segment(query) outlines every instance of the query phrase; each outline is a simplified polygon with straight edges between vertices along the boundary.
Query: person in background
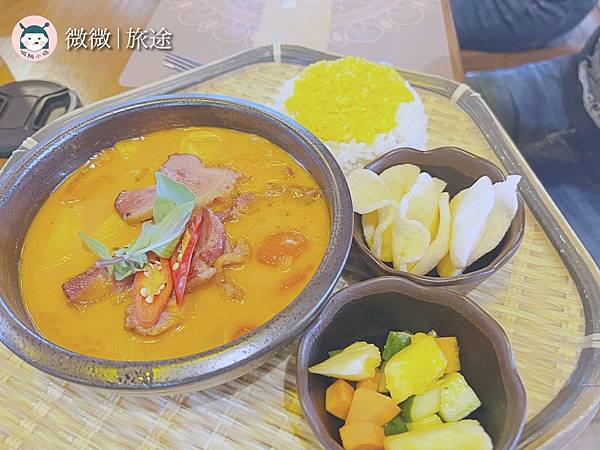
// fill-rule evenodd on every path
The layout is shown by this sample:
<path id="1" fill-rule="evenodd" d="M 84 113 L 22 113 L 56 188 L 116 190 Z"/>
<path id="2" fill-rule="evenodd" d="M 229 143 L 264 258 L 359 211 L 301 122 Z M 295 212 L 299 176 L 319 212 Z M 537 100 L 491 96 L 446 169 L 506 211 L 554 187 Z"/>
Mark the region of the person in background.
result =
<path id="1" fill-rule="evenodd" d="M 484 72 L 471 72 L 466 74 L 466 83 L 483 97 L 533 168 L 596 262 L 600 263 L 600 28 L 598 28 L 579 53 L 516 67 Z M 578 24 L 596 4 L 597 0 L 450 0 L 461 48 L 489 51 L 516 51 L 542 47 Z"/>
<path id="2" fill-rule="evenodd" d="M 597 4 L 599 0 L 450 0 L 453 17 L 461 49 L 509 52 L 543 48 L 551 41 L 573 29 Z"/>

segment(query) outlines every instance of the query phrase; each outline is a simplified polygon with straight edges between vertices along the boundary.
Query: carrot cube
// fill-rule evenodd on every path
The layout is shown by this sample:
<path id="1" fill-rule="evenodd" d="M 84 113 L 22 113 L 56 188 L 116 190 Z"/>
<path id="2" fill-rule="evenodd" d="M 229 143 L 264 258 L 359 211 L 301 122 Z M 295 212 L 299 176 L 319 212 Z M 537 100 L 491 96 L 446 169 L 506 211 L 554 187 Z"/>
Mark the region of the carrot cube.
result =
<path id="1" fill-rule="evenodd" d="M 382 426 L 389 421 L 398 415 L 400 408 L 394 403 L 390 397 L 368 389 L 362 388 L 358 388 L 354 393 L 351 405 L 346 418 L 346 423 L 357 422 L 372 422 L 378 425 Z"/>
<path id="2" fill-rule="evenodd" d="M 442 351 L 447 360 L 447 365 L 444 374 L 460 371 L 461 367 L 460 364 L 458 342 L 456 337 L 440 337 L 436 339 L 436 344 Z"/>
<path id="3" fill-rule="evenodd" d="M 359 388 L 363 388 L 368 389 L 374 391 L 378 391 L 378 387 L 380 382 L 381 374 L 380 370 L 376 370 L 375 375 L 371 378 L 358 382 L 356 387 Z"/>
<path id="4" fill-rule="evenodd" d="M 343 420 L 345 420 L 353 398 L 354 393 L 354 389 L 346 380 L 338 379 L 326 389 L 325 398 L 325 409 L 331 414 Z"/>
<path id="5" fill-rule="evenodd" d="M 383 427 L 371 422 L 358 421 L 356 422 L 348 423 L 339 429 L 339 431 L 343 446 L 345 450 L 382 450 L 383 446 L 384 434 Z"/>

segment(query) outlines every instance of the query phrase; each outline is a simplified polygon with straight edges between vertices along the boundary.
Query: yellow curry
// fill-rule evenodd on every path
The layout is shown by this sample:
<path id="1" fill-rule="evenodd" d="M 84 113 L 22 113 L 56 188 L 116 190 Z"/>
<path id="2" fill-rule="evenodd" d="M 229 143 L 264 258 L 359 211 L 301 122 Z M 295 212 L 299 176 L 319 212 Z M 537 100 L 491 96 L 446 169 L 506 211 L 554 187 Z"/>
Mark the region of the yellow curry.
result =
<path id="1" fill-rule="evenodd" d="M 69 350 L 97 357 L 121 360 L 147 360 L 173 358 L 207 350 L 226 343 L 265 323 L 289 304 L 306 285 L 322 260 L 330 237 L 330 218 L 327 206 L 315 181 L 306 170 L 285 151 L 262 137 L 222 128 L 190 128 L 160 131 L 135 139 L 120 142 L 94 156 L 55 190 L 41 207 L 26 235 L 21 260 L 21 289 L 26 306 L 35 325 L 48 340 Z M 171 257 L 148 252 L 145 268 L 137 267 L 120 282 L 105 268 L 99 269 L 98 258 L 77 234 L 81 231 L 105 244 L 115 258 L 115 248 L 129 248 L 147 225 L 160 222 L 155 209 L 140 206 L 145 202 L 156 209 L 156 199 L 162 195 L 157 172 L 163 172 L 177 186 L 186 185 L 188 176 L 197 177 L 188 185 L 197 203 Z M 100 270 L 104 276 L 91 281 L 109 293 L 91 302 L 84 285 Z M 190 272 L 176 279 L 188 247 L 193 254 Z M 130 312 L 133 307 L 145 308 L 147 323 L 141 320 L 130 326 Z M 204 249 L 212 250 L 217 243 L 220 250 L 210 258 L 197 249 L 204 239 Z M 175 301 L 176 284 L 185 279 L 187 284 Z M 165 325 L 155 333 L 144 333 L 144 326 Z M 169 274 L 174 278 L 165 283 L 161 277 Z M 168 164 L 180 162 L 169 172 Z M 219 241 L 218 231 L 225 229 Z"/>

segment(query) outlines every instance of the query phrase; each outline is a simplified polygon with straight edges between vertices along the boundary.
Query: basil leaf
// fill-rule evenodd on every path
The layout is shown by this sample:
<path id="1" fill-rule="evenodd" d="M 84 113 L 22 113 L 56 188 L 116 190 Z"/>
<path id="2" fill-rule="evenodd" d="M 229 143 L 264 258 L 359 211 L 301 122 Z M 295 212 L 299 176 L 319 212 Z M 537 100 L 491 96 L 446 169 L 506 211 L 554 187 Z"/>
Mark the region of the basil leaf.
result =
<path id="1" fill-rule="evenodd" d="M 146 247 L 145 252 L 152 251 L 164 258 L 170 258 L 176 247 L 180 237 L 183 233 L 187 224 L 191 217 L 192 212 L 195 205 L 195 200 L 182 204 L 174 208 L 164 217 L 162 221 L 153 226 L 153 231 L 150 245 Z"/>
<path id="2" fill-rule="evenodd" d="M 170 178 L 159 172 L 155 172 L 156 184 L 156 198 L 153 205 L 153 216 L 157 224 L 163 220 L 171 210 L 185 203 L 191 202 L 195 203 L 196 199 L 195 194 L 188 188 L 184 185 Z"/>
<path id="3" fill-rule="evenodd" d="M 111 259 L 112 255 L 109 249 L 101 242 L 81 231 L 78 232 L 78 233 L 84 244 L 90 251 L 102 259 Z"/>
<path id="4" fill-rule="evenodd" d="M 130 257 L 129 262 L 138 270 L 140 270 L 144 268 L 148 261 L 147 253 L 144 253 Z"/>
<path id="5" fill-rule="evenodd" d="M 153 233 L 154 226 L 151 222 L 147 221 L 147 222 L 142 223 L 141 231 L 137 238 L 132 241 L 127 248 L 125 253 L 129 256 L 135 255 L 145 248 L 150 245 Z"/>
<path id="6" fill-rule="evenodd" d="M 116 261 L 112 264 L 107 267 L 107 269 L 110 275 L 115 277 L 119 281 L 129 276 L 134 274 L 139 271 L 143 270 L 147 263 L 147 255 L 144 253 L 132 257 L 128 257 L 128 259 Z"/>
<path id="7" fill-rule="evenodd" d="M 148 221 L 143 223 L 140 233 L 128 246 L 117 249 L 113 255 L 103 243 L 81 232 L 79 234 L 87 247 L 100 258 L 99 265 L 107 268 L 108 272 L 118 280 L 122 280 L 135 273 L 144 269 L 148 262 L 147 252 L 154 252 L 164 258 L 169 258 L 175 250 L 181 236 L 190 218 L 196 202 L 195 194 L 185 186 L 167 177 L 160 173 L 156 173 L 157 189 L 157 198 L 153 206 L 154 224 Z"/>
<path id="8" fill-rule="evenodd" d="M 112 265 L 108 267 L 109 274 L 115 277 L 119 281 L 120 281 L 135 273 L 135 269 L 126 261 L 122 261 Z"/>

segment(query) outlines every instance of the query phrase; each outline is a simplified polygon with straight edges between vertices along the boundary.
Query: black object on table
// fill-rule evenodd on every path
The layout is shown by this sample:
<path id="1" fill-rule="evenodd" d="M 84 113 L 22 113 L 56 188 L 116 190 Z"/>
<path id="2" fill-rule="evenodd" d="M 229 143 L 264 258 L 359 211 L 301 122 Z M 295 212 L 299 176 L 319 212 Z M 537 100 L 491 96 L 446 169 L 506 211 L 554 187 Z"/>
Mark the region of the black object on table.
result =
<path id="1" fill-rule="evenodd" d="M 63 115 L 68 113 L 81 106 L 80 99 L 75 92 L 62 85 L 52 82 L 40 80 L 28 80 L 15 82 L 0 86 L 0 158 L 7 158 L 18 148 L 23 141 L 48 123 Z"/>

